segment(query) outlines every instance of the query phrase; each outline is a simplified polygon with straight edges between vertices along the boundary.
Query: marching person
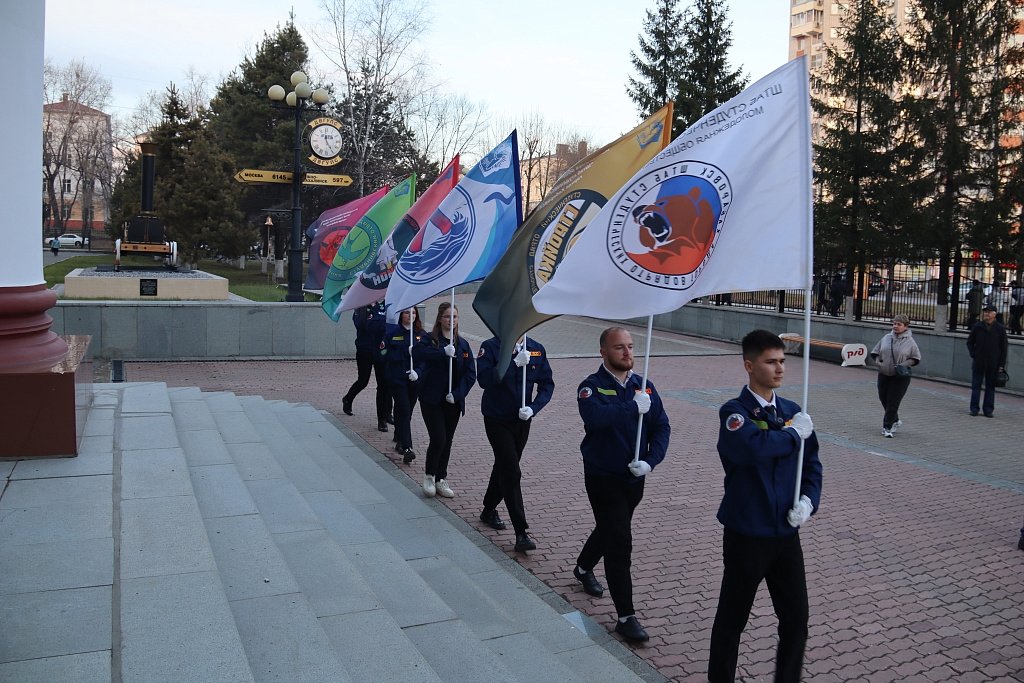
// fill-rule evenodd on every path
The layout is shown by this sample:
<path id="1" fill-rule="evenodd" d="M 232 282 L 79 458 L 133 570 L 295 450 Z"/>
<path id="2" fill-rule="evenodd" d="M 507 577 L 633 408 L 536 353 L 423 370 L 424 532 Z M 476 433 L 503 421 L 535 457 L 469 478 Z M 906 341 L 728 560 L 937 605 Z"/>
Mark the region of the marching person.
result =
<path id="1" fill-rule="evenodd" d="M 884 335 L 871 351 L 870 357 L 876 361 L 878 370 L 877 383 L 878 396 L 884 410 L 882 435 L 887 438 L 892 438 L 895 432 L 903 423 L 899 416 L 899 407 L 909 387 L 911 379 L 911 368 L 920 362 L 921 354 L 909 328 L 909 317 L 898 313 L 893 319 L 891 332 Z"/>
<path id="2" fill-rule="evenodd" d="M 458 332 L 458 309 L 446 301 L 439 306 L 432 332 L 413 348 L 413 357 L 421 372 L 419 380 L 419 395 L 421 412 L 429 437 L 424 472 L 423 491 L 428 498 L 437 495 L 451 499 L 455 495 L 447 480 L 453 437 L 461 416 L 465 414 L 465 399 L 476 380 L 476 364 L 469 344 Z M 449 383 L 449 366 L 452 370 Z"/>
<path id="3" fill-rule="evenodd" d="M 746 625 L 759 585 L 765 580 L 780 625 L 774 681 L 784 683 L 800 681 L 808 625 L 809 611 L 804 563 L 798 528 L 818 509 L 822 483 L 822 468 L 818 455 L 818 443 L 810 417 L 796 403 L 778 396 L 775 390 L 782 385 L 785 367 L 784 343 L 776 334 L 765 330 L 753 330 L 742 339 L 742 358 L 749 380 L 738 397 L 725 403 L 719 410 L 720 424 L 717 447 L 725 473 L 725 493 L 716 517 L 724 526 L 723 545 L 724 569 L 718 606 L 711 635 L 709 670 L 710 683 L 734 682 L 740 637 Z M 799 502 L 793 505 L 801 440 L 803 447 Z"/>
<path id="4" fill-rule="evenodd" d="M 630 642 L 648 641 L 648 635 L 635 616 L 630 568 L 632 545 L 631 519 L 644 494 L 645 477 L 664 459 L 669 443 L 670 425 L 658 393 L 649 381 L 643 391 L 643 378 L 633 372 L 633 343 L 630 333 L 622 327 L 612 327 L 603 331 L 600 338 L 601 367 L 580 384 L 577 391 L 578 408 L 584 424 L 585 435 L 580 447 L 583 458 L 585 485 L 595 520 L 595 526 L 579 554 L 573 573 L 589 595 L 600 596 L 604 591 L 592 571 L 603 556 L 606 578 L 618 618 L 614 630 Z M 633 461 L 638 427 L 641 431 L 639 459 Z"/>
<path id="5" fill-rule="evenodd" d="M 979 412 L 979 400 L 983 382 L 985 387 L 983 401 L 980 406 L 986 418 L 994 418 L 995 386 L 996 374 L 1005 369 L 1008 353 L 1008 340 L 1005 328 L 996 318 L 996 307 L 990 304 L 984 307 L 981 320 L 975 322 L 971 329 L 966 343 L 972 360 L 972 379 L 970 403 L 970 415 L 977 416 Z"/>
<path id="6" fill-rule="evenodd" d="M 411 425 L 411 416 L 418 397 L 418 374 L 413 366 L 410 348 L 427 337 L 422 328 L 417 309 L 414 307 L 401 312 L 398 325 L 388 325 L 384 339 L 381 344 L 381 353 L 386 357 L 388 385 L 394 402 L 395 434 L 395 451 L 403 455 L 403 462 L 409 465 L 417 456 L 412 448 Z"/>
<path id="7" fill-rule="evenodd" d="M 501 345 L 498 337 L 492 337 L 482 343 L 477 359 L 477 380 L 483 391 L 481 406 L 486 434 L 493 451 L 494 460 L 479 519 L 495 530 L 503 530 L 507 527 L 495 508 L 504 500 L 515 534 L 515 552 L 525 552 L 536 549 L 536 543 L 529 534 L 521 488 L 521 474 L 520 462 L 528 440 L 532 420 L 550 401 L 554 388 L 553 375 L 543 345 L 527 337 L 515 346 L 513 359 L 500 375 L 496 367 Z M 525 368 L 525 406 L 523 394 Z"/>
<path id="8" fill-rule="evenodd" d="M 391 416 L 391 400 L 386 377 L 386 364 L 383 356 L 378 352 L 385 335 L 386 325 L 384 301 L 353 310 L 352 320 L 356 330 L 355 344 L 356 348 L 357 378 L 342 399 L 343 412 L 347 415 L 353 415 L 353 400 L 368 384 L 371 372 L 375 375 L 376 385 L 376 408 L 378 431 L 388 432 L 387 422 Z"/>

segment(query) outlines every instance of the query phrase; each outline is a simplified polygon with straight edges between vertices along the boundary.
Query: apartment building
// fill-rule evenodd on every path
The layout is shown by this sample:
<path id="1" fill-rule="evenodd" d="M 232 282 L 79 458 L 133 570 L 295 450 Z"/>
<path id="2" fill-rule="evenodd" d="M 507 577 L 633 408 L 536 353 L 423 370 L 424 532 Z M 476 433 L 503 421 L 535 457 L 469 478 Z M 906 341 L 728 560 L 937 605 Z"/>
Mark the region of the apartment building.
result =
<path id="1" fill-rule="evenodd" d="M 82 233 L 87 236 L 94 230 L 102 231 L 109 217 L 109 196 L 113 153 L 111 115 L 70 99 L 66 93 L 60 101 L 43 105 L 44 137 L 42 155 L 42 198 L 43 236 L 49 236 L 65 232 Z"/>

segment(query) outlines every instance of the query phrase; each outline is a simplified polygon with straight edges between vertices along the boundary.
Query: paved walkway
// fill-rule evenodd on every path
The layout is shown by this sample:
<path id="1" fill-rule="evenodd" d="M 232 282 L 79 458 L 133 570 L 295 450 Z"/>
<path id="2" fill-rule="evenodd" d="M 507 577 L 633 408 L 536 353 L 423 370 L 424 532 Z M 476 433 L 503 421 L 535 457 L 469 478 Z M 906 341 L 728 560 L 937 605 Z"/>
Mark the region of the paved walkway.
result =
<path id="1" fill-rule="evenodd" d="M 915 378 L 900 414 L 906 424 L 894 439 L 883 439 L 872 371 L 812 362 L 809 406 L 822 444 L 825 479 L 821 510 L 802 532 L 810 588 L 811 620 L 804 675 L 807 681 L 1024 681 L 1024 554 L 1015 548 L 1024 510 L 1023 397 L 998 395 L 995 420 L 967 415 L 968 388 Z M 634 584 L 639 616 L 653 638 L 635 652 L 677 682 L 705 680 L 708 647 L 721 573 L 721 529 L 714 516 L 721 496 L 721 468 L 715 448 L 718 406 L 736 393 L 745 381 L 737 346 L 668 333 L 655 333 L 650 375 L 663 395 L 674 428 L 669 456 L 650 478 L 634 524 Z M 449 475 L 457 497 L 444 503 L 565 599 L 610 629 L 615 614 L 609 597 L 593 600 L 579 590 L 569 571 L 592 522 L 583 486 L 578 446 L 583 430 L 574 402 L 577 383 L 596 368 L 597 337 L 603 323 L 563 316 L 534 330 L 551 354 L 557 387 L 552 403 L 537 416 L 523 463 L 526 509 L 539 549 L 526 557 L 512 553 L 513 533 L 492 531 L 476 521 L 491 459 L 479 412 L 480 391 L 473 392 L 456 437 Z M 128 381 L 157 381 L 308 403 L 336 415 L 350 430 L 398 464 L 389 436 L 375 431 L 371 388 L 356 398 L 354 417 L 341 414 L 340 398 L 356 375 L 354 361 L 278 362 L 129 363 Z M 739 678 L 746 681 L 772 680 L 776 622 L 763 587 L 741 644 Z M 487 332 L 461 296 L 462 330 L 475 349 Z M 791 358 L 784 395 L 799 400 L 802 375 L 800 359 Z M 427 436 L 420 419 L 413 420 L 414 443 L 422 455 Z M 406 469 L 415 482 L 422 479 L 422 456 Z M 643 349 L 642 329 L 633 333 L 637 348 Z M 426 319 L 433 320 L 435 307 L 429 304 Z"/>

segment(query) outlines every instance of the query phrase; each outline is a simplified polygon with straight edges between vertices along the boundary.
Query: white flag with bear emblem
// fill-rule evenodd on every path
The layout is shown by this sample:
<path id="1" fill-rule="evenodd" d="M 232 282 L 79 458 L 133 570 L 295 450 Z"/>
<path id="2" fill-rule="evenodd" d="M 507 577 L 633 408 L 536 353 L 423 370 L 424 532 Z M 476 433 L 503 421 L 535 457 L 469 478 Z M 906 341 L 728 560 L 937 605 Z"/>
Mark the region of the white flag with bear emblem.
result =
<path id="1" fill-rule="evenodd" d="M 785 64 L 691 126 L 620 189 L 592 220 L 551 278 L 533 297 L 534 308 L 545 314 L 575 314 L 601 318 L 622 319 L 670 312 L 697 298 L 717 293 L 779 289 L 809 289 L 811 285 L 812 239 L 810 109 L 806 57 Z"/>

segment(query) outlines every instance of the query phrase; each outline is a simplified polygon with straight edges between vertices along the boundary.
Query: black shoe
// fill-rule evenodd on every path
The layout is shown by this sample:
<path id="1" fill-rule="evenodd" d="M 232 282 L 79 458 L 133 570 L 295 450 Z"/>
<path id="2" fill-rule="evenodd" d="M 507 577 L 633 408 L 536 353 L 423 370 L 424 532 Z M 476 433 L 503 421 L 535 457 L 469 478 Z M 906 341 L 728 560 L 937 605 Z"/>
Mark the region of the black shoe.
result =
<path id="1" fill-rule="evenodd" d="M 971 410 L 970 413 L 971 416 L 978 416 L 979 412 L 978 410 Z"/>
<path id="2" fill-rule="evenodd" d="M 583 586 L 584 591 L 588 594 L 595 597 L 602 597 L 604 588 L 597 580 L 593 571 L 581 571 L 578 566 L 572 570 L 574 576 Z"/>
<path id="3" fill-rule="evenodd" d="M 632 642 L 644 642 L 648 640 L 649 636 L 639 623 L 635 616 L 629 616 L 625 622 L 617 621 L 614 631 L 620 635 L 625 639 Z"/>
<path id="4" fill-rule="evenodd" d="M 393 413 L 385 418 L 385 422 L 389 424 L 394 425 L 395 423 L 395 419 Z"/>
<path id="5" fill-rule="evenodd" d="M 352 400 L 343 398 L 342 405 L 343 411 L 346 415 L 353 416 L 352 405 Z"/>
<path id="6" fill-rule="evenodd" d="M 399 450 L 403 455 L 403 464 L 410 464 L 416 458 L 416 454 L 412 448 L 407 448 Z"/>
<path id="7" fill-rule="evenodd" d="M 484 509 L 479 516 L 480 521 L 484 522 L 486 525 L 495 530 L 506 530 L 506 524 L 499 516 L 496 509 L 489 510 Z"/>
<path id="8" fill-rule="evenodd" d="M 378 423 L 377 427 L 378 431 L 386 433 L 388 430 L 387 424 L 384 420 L 379 420 Z"/>
<path id="9" fill-rule="evenodd" d="M 532 538 L 526 532 L 516 535 L 516 541 L 513 549 L 517 552 L 524 552 L 531 551 L 536 549 L 536 544 Z"/>
<path id="10" fill-rule="evenodd" d="M 1018 550 L 1024 550 L 1024 533 L 1022 533 L 1017 545 Z"/>
<path id="11" fill-rule="evenodd" d="M 985 412 L 984 415 L 987 418 L 994 418 L 994 416 L 993 412 Z"/>

